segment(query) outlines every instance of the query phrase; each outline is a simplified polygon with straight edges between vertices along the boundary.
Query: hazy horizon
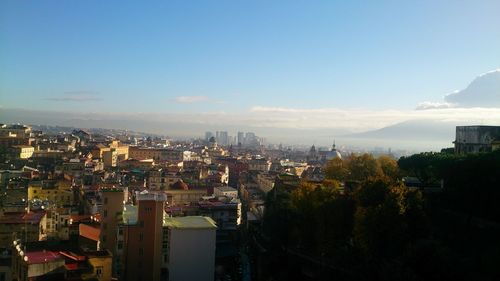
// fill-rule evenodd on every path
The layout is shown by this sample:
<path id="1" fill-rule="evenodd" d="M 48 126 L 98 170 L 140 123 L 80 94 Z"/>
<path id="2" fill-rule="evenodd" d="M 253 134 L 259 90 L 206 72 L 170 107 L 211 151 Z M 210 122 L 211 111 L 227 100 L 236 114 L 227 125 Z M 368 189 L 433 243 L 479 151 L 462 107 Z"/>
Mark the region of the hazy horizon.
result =
<path id="1" fill-rule="evenodd" d="M 313 4 L 294 1 L 216 2 L 151 2 L 147 4 L 120 1 L 98 2 L 94 1 L 70 2 L 51 1 L 37 2 L 4 1 L 0 5 L 0 61 L 0 121 L 139 130 L 173 136 L 199 136 L 209 130 L 253 131 L 274 142 L 328 145 L 335 138 L 369 147 L 378 141 L 392 147 L 412 147 L 418 149 L 436 149 L 453 141 L 453 126 L 469 124 L 500 125 L 500 38 L 498 34 L 500 1 L 420 1 L 412 3 L 385 1 L 375 3 L 322 1 Z M 390 135 L 374 139 L 358 134 L 393 126 L 401 133 L 396 137 L 395 128 Z M 418 135 L 410 134 L 415 123 L 420 130 Z M 422 131 L 426 122 L 430 128 Z"/>

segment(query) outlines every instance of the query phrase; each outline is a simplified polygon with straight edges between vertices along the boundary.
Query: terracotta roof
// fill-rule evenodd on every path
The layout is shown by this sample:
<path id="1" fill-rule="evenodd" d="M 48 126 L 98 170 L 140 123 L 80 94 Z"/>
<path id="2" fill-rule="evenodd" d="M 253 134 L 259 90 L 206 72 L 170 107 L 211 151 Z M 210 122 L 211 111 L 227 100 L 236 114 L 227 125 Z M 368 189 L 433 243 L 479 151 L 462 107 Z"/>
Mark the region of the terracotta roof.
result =
<path id="1" fill-rule="evenodd" d="M 26 255 L 28 258 L 28 264 L 35 264 L 51 262 L 61 259 L 64 257 L 57 252 L 49 251 L 42 250 L 44 251 L 39 251 L 27 252 Z"/>
<path id="2" fill-rule="evenodd" d="M 79 225 L 79 232 L 80 236 L 81 236 L 94 241 L 98 241 L 100 236 L 100 228 L 82 223 L 80 224 Z"/>
<path id="3" fill-rule="evenodd" d="M 70 215 L 70 219 L 72 219 L 73 223 L 75 223 L 85 221 L 91 221 L 91 215 Z"/>
<path id="4" fill-rule="evenodd" d="M 4 215 L 0 217 L 0 224 L 13 224 L 32 223 L 36 224 L 40 223 L 41 219 L 46 215 L 46 211 L 37 211 L 39 212 L 21 213 L 23 212 L 8 213 L 4 213 Z"/>
<path id="5" fill-rule="evenodd" d="M 171 189 L 174 190 L 189 190 L 189 186 L 181 180 L 180 180 L 175 183 L 171 185 Z"/>

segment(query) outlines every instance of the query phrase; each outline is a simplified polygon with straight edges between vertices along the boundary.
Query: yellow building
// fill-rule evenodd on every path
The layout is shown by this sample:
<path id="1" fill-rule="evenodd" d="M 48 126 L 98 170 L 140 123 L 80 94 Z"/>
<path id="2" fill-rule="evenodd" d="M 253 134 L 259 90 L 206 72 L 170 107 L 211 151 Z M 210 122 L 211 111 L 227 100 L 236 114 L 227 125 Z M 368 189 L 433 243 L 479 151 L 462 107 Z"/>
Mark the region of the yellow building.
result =
<path id="1" fill-rule="evenodd" d="M 118 154 L 116 150 L 115 149 L 112 149 L 102 152 L 102 158 L 101 156 L 104 166 L 104 167 L 108 168 L 109 167 L 116 167 L 118 162 Z"/>
<path id="2" fill-rule="evenodd" d="M 162 149 L 148 148 L 141 148 L 133 146 L 129 148 L 129 156 L 130 158 L 142 160 L 147 159 L 153 159 L 157 161 L 159 161 L 162 153 Z"/>
<path id="3" fill-rule="evenodd" d="M 127 145 L 120 144 L 118 140 L 114 140 L 107 146 L 100 144 L 99 144 L 92 149 L 91 153 L 92 155 L 99 158 L 103 158 L 105 152 L 109 152 L 113 150 L 115 151 L 117 159 L 117 161 L 127 160 L 129 157 L 129 146 Z"/>
<path id="4" fill-rule="evenodd" d="M 66 205 L 72 205 L 74 196 L 71 187 L 71 182 L 63 180 L 57 181 L 35 181 L 30 183 L 28 187 L 28 200 L 38 199 L 43 200 L 47 200 L 59 206 Z"/>
<path id="5" fill-rule="evenodd" d="M 27 159 L 32 157 L 34 152 L 34 147 L 27 145 L 15 145 L 10 148 L 11 155 L 18 159 Z"/>
<path id="6" fill-rule="evenodd" d="M 107 251 L 102 250 L 100 251 L 86 252 L 86 257 L 88 258 L 88 262 L 90 266 L 90 272 L 82 275 L 82 280 L 93 280 L 106 281 L 110 281 L 112 277 L 112 255 Z"/>
<path id="7" fill-rule="evenodd" d="M 162 148 L 145 148 L 141 147 L 131 146 L 129 149 L 129 158 L 137 159 L 141 160 L 148 159 L 152 159 L 158 162 L 165 162 L 163 161 L 172 162 L 179 162 L 183 161 L 183 151 L 181 150 Z"/>

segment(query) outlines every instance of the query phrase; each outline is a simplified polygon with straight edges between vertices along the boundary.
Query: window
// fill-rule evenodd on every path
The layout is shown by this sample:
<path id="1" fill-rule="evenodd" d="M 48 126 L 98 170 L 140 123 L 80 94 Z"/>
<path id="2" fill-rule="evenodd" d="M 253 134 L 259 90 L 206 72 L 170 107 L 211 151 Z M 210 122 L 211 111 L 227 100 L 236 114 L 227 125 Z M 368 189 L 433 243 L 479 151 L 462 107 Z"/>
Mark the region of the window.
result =
<path id="1" fill-rule="evenodd" d="M 144 237 L 144 235 L 145 234 L 141 233 L 139 235 L 139 241 L 143 241 Z"/>
<path id="2" fill-rule="evenodd" d="M 118 241 L 117 247 L 119 250 L 123 249 L 123 242 L 122 241 Z"/>
<path id="3" fill-rule="evenodd" d="M 108 199 L 106 196 L 104 199 L 104 204 L 107 204 L 108 203 Z"/>
<path id="4" fill-rule="evenodd" d="M 101 278 L 103 275 L 103 266 L 97 266 L 96 269 L 96 277 Z"/>
<path id="5" fill-rule="evenodd" d="M 106 219 L 107 216 L 107 210 L 104 210 L 103 214 Z"/>

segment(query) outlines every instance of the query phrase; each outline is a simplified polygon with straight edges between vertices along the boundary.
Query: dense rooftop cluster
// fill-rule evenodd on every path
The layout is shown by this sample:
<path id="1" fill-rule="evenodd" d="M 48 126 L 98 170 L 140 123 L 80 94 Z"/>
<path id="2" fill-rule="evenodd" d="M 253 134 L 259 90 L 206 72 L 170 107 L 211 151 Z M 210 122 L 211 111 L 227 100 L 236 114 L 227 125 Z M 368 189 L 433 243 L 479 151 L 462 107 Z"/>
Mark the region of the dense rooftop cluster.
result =
<path id="1" fill-rule="evenodd" d="M 1 258 L 0 274 L 7 280 L 34 280 L 46 278 L 61 280 L 89 279 L 106 280 L 245 280 L 266 276 L 266 270 L 276 261 L 267 259 L 279 253 L 269 243 L 277 239 L 290 239 L 299 245 L 288 249 L 307 256 L 300 245 L 311 245 L 297 238 L 303 234 L 297 222 L 312 223 L 313 217 L 307 217 L 307 199 L 325 203 L 321 200 L 343 200 L 363 189 L 365 179 L 381 177 L 407 185 L 407 189 L 441 193 L 444 187 L 438 178 L 428 182 L 415 173 L 401 174 L 392 155 L 375 158 L 368 154 L 343 153 L 333 144 L 331 148 L 298 150 L 277 146 L 263 146 L 262 139 L 251 133 L 239 133 L 233 138 L 225 132 L 206 133 L 205 138 L 180 141 L 154 136 L 137 135 L 126 131 L 98 131 L 75 129 L 71 131 L 47 133 L 24 125 L 1 125 L 0 130 L 0 244 Z M 461 153 L 467 144 L 464 129 L 458 128 L 457 152 Z M 480 144 L 482 150 L 496 150 L 496 142 Z M 312 189 L 325 198 L 316 198 Z M 483 135 L 486 131 L 470 129 Z M 287 229 L 294 233 L 279 234 Z"/>

